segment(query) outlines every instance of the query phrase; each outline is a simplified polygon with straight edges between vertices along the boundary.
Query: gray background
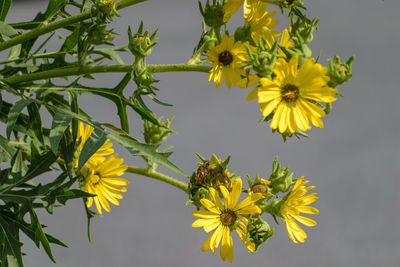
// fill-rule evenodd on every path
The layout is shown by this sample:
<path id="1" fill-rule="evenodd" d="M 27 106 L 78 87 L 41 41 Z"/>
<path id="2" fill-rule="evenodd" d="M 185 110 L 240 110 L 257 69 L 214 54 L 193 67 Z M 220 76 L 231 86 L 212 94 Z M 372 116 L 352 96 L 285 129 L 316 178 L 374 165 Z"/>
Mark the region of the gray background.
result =
<path id="1" fill-rule="evenodd" d="M 321 212 L 315 218 L 319 225 L 312 228 L 303 227 L 309 236 L 305 244 L 295 245 L 287 235 L 284 224 L 276 225 L 270 217 L 264 216 L 276 230 L 275 236 L 254 255 L 250 255 L 235 236 L 235 260 L 232 266 L 294 266 L 298 267 L 321 266 L 395 266 L 400 267 L 400 195 L 398 191 L 400 184 L 400 142 L 398 138 L 400 129 L 399 82 L 400 0 L 306 0 L 310 16 L 321 17 L 320 26 L 312 44 L 315 56 L 321 51 L 321 63 L 326 65 L 326 59 L 338 54 L 343 58 L 356 54 L 353 79 L 346 85 L 338 89 L 346 96 L 334 103 L 333 113 L 324 119 L 325 129 L 313 128 L 309 133 L 312 138 L 299 140 L 294 138 L 283 144 L 280 135 L 272 135 L 267 124 L 257 124 L 260 114 L 257 102 L 245 102 L 247 91 L 236 88 L 229 90 L 224 87 L 216 89 L 213 83 L 207 83 L 207 74 L 191 73 L 158 74 L 161 99 L 176 106 L 171 109 L 151 104 L 158 115 L 177 115 L 172 126 L 180 135 L 171 136 L 167 143 L 175 147 L 171 159 L 187 173 L 191 173 L 196 167 L 195 151 L 207 157 L 213 152 L 222 157 L 232 154 L 230 169 L 242 177 L 246 174 L 268 176 L 273 159 L 277 155 L 284 164 L 290 164 L 297 177 L 304 175 L 310 179 L 321 198 L 314 204 Z M 160 182 L 135 175 L 124 175 L 132 181 L 119 207 L 113 206 L 110 213 L 93 221 L 93 243 L 89 244 L 86 235 L 86 217 L 80 201 L 72 201 L 65 207 L 56 209 L 54 217 L 41 212 L 42 222 L 48 226 L 47 231 L 69 244 L 70 248 L 52 247 L 59 266 L 224 266 L 218 255 L 212 256 L 210 252 L 201 252 L 201 247 L 208 235 L 201 229 L 192 229 L 192 207 L 185 207 L 186 197 L 184 193 Z M 171 0 L 152 0 L 119 12 L 122 18 L 116 18 L 113 26 L 118 32 L 125 33 L 129 24 L 135 29 L 141 19 L 152 29 L 159 28 L 159 43 L 149 60 L 152 64 L 185 63 L 199 37 L 201 27 L 197 1 Z M 112 104 L 93 97 L 82 96 L 79 100 L 92 116 L 101 121 L 117 122 L 116 111 Z M 38 10 L 43 10 L 47 1 L 15 1 L 8 17 L 9 22 L 32 19 Z M 42 250 L 38 250 L 31 241 L 26 240 L 24 248 L 26 267 L 53 265 Z M 123 74 L 100 75 L 99 82 L 111 88 Z M 130 157 L 124 150 L 115 146 L 129 164 L 143 166 L 140 159 Z M 133 133 L 139 137 L 141 125 L 136 115 L 131 113 Z M 232 18 L 231 28 L 242 23 L 241 12 Z M 285 18 L 279 22 L 279 30 L 288 24 Z M 128 37 L 120 36 L 118 43 L 126 43 Z"/>

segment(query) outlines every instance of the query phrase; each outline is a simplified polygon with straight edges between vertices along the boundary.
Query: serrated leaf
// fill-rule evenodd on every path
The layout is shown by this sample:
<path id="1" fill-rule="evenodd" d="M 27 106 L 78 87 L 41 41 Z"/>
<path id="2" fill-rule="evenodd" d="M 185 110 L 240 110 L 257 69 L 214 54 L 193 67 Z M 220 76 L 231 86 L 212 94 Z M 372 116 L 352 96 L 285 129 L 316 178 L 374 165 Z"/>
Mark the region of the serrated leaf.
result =
<path id="1" fill-rule="evenodd" d="M 6 133 L 7 135 L 8 140 L 9 139 L 12 131 L 13 130 L 17 120 L 22 110 L 34 100 L 30 99 L 21 99 L 12 106 L 9 112 L 8 116 Z"/>
<path id="2" fill-rule="evenodd" d="M 35 233 L 35 237 L 34 241 L 38 246 L 39 242 L 42 244 L 45 251 L 51 260 L 55 263 L 57 263 L 56 262 L 52 254 L 51 248 L 48 240 L 47 237 L 43 231 L 42 226 L 40 223 L 38 218 L 33 208 L 34 207 L 31 207 L 30 212 L 31 223 L 32 227 Z"/>
<path id="3" fill-rule="evenodd" d="M 65 131 L 68 127 L 72 119 L 71 115 L 64 112 L 60 109 L 58 109 L 54 117 L 52 124 L 52 128 L 50 132 L 50 142 L 51 148 L 54 154 L 56 155 L 58 154 L 59 144 L 63 136 Z"/>
<path id="4" fill-rule="evenodd" d="M 2 217 L 0 212 L 0 241 L 2 241 L 3 251 L 1 258 L 2 262 L 7 260 L 11 263 L 13 267 L 22 267 L 24 266 L 22 258 L 21 248 L 23 244 L 19 242 L 19 238 L 18 229 L 15 229 L 15 225 L 9 223 Z"/>
<path id="5" fill-rule="evenodd" d="M 140 155 L 146 157 L 149 161 L 160 164 L 183 176 L 187 177 L 187 175 L 178 167 L 168 160 L 168 156 L 172 153 L 161 153 L 157 151 L 158 145 L 151 145 L 142 143 L 133 138 L 129 136 L 123 135 L 119 135 L 112 133 L 107 133 L 107 136 L 109 139 L 117 142 L 126 148 L 132 155 L 136 156 Z"/>
<path id="6" fill-rule="evenodd" d="M 0 0 L 0 21 L 5 21 L 6 17 L 11 6 L 12 0 Z"/>
<path id="7" fill-rule="evenodd" d="M 71 50 L 78 44 L 80 31 L 79 27 L 76 27 L 73 32 L 65 39 L 64 43 L 61 48 L 60 51 L 69 51 Z"/>
<path id="8" fill-rule="evenodd" d="M 94 128 L 94 129 L 90 136 L 83 146 L 78 162 L 78 170 L 82 170 L 81 169 L 84 165 L 96 152 L 106 141 L 107 140 L 107 136 L 103 128 Z"/>
<path id="9" fill-rule="evenodd" d="M 13 147 L 9 145 L 9 140 L 0 135 L 0 162 L 10 162 L 11 158 L 12 158 L 16 151 L 17 150 Z"/>

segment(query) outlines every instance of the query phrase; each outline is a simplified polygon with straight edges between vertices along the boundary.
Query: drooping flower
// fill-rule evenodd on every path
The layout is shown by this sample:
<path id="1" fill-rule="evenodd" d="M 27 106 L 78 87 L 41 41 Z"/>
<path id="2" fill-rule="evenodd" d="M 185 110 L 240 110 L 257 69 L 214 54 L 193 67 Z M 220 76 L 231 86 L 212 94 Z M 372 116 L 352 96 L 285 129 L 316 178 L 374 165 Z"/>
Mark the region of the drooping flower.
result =
<path id="1" fill-rule="evenodd" d="M 273 18 L 277 12 L 275 10 L 270 12 L 266 11 L 268 4 L 260 1 L 246 1 L 244 8 L 245 26 L 250 27 L 250 33 L 253 40 L 258 45 L 259 40 L 263 38 L 266 40 L 268 47 L 272 47 L 275 41 L 274 39 L 280 35 L 280 31 L 272 31 L 273 28 L 278 24 L 278 20 Z M 247 8 L 245 7 L 247 3 Z"/>
<path id="2" fill-rule="evenodd" d="M 80 141 L 79 148 L 79 155 L 74 159 L 73 166 L 76 170 L 78 167 L 79 157 L 86 141 L 88 140 L 94 129 L 91 125 L 86 125 L 86 127 L 84 126 L 82 122 L 81 121 L 78 127 L 77 137 L 77 141 L 81 140 Z M 90 159 L 92 164 L 96 161 L 99 162 L 103 161 L 105 156 L 112 154 L 114 151 L 112 147 L 113 144 L 107 139 L 105 143 L 100 147 Z"/>
<path id="3" fill-rule="evenodd" d="M 123 175 L 128 166 L 122 164 L 124 160 L 117 158 L 118 154 L 115 154 L 106 158 L 100 164 L 97 159 L 93 164 L 93 159 L 89 159 L 88 163 L 83 167 L 81 172 L 85 179 L 83 187 L 84 191 L 98 196 L 88 198 L 87 203 L 87 207 L 91 207 L 94 201 L 99 214 L 102 214 L 102 208 L 109 212 L 110 212 L 110 206 L 108 202 L 110 202 L 115 205 L 119 206 L 119 203 L 117 199 L 123 199 L 123 195 L 117 191 L 125 192 L 127 188 L 121 187 L 130 183 L 129 180 L 116 177 Z"/>
<path id="4" fill-rule="evenodd" d="M 213 199 L 213 201 L 206 199 L 200 199 L 201 203 L 206 210 L 193 211 L 191 215 L 200 218 L 193 222 L 192 227 L 203 227 L 205 232 L 209 232 L 215 229 L 215 230 L 207 239 L 202 248 L 203 252 L 212 249 L 213 255 L 221 242 L 220 255 L 223 261 L 227 259 L 232 264 L 234 257 L 234 252 L 231 232 L 235 229 L 239 236 L 249 250 L 254 252 L 254 245 L 250 242 L 246 241 L 248 220 L 243 216 L 253 214 L 261 214 L 261 209 L 257 206 L 253 204 L 263 197 L 261 194 L 251 194 L 238 204 L 237 205 L 242 188 L 242 182 L 240 178 L 233 179 L 232 191 L 230 193 L 227 188 L 223 186 L 219 187 L 224 199 L 224 203 L 222 203 L 218 192 L 214 188 L 210 188 L 209 191 Z"/>
<path id="5" fill-rule="evenodd" d="M 245 72 L 242 68 L 245 64 L 244 62 L 248 59 L 248 55 L 245 48 L 245 43 L 239 42 L 241 41 L 235 42 L 234 40 L 234 36 L 228 36 L 225 34 L 222 38 L 222 40 L 220 44 L 214 47 L 210 47 L 210 49 L 207 55 L 207 61 L 212 62 L 212 68 L 208 77 L 208 81 L 214 80 L 216 87 L 219 87 L 224 79 L 227 87 L 235 86 Z"/>
<path id="6" fill-rule="evenodd" d="M 292 190 L 289 194 L 286 200 L 281 207 L 281 214 L 285 222 L 288 234 L 292 241 L 297 244 L 299 240 L 302 244 L 307 237 L 307 234 L 302 230 L 295 220 L 307 226 L 311 227 L 317 225 L 315 221 L 309 218 L 299 215 L 300 213 L 313 214 L 318 214 L 319 212 L 315 207 L 306 206 L 314 202 L 318 199 L 317 193 L 313 193 L 305 195 L 311 189 L 315 188 L 315 186 L 304 187 L 310 181 L 304 181 L 304 177 L 300 177 L 296 182 Z"/>
<path id="7" fill-rule="evenodd" d="M 294 42 L 290 38 L 291 27 L 287 28 L 289 29 L 284 29 L 282 32 L 282 34 L 280 40 L 280 45 L 286 48 L 290 48 L 294 46 Z M 279 48 L 278 52 L 282 57 L 286 58 L 286 54 L 280 49 Z"/>
<path id="8" fill-rule="evenodd" d="M 305 131 L 311 128 L 309 120 L 317 127 L 323 128 L 323 123 L 320 117 L 326 116 L 324 111 L 317 102 L 323 102 L 328 103 L 337 100 L 334 96 L 336 92 L 335 88 L 325 87 L 330 78 L 326 74 L 326 68 L 314 62 L 314 59 L 309 59 L 302 64 L 299 70 L 297 69 L 298 63 L 298 55 L 294 55 L 288 63 L 282 58 L 278 59 L 273 70 L 276 76 L 272 81 L 266 78 L 260 78 L 261 85 L 258 89 L 258 100 L 260 104 L 260 110 L 266 118 L 272 111 L 274 114 L 270 125 L 272 129 L 279 129 L 279 133 L 284 133 L 288 129 L 291 133 L 295 133 L 297 128 L 303 131 Z"/>

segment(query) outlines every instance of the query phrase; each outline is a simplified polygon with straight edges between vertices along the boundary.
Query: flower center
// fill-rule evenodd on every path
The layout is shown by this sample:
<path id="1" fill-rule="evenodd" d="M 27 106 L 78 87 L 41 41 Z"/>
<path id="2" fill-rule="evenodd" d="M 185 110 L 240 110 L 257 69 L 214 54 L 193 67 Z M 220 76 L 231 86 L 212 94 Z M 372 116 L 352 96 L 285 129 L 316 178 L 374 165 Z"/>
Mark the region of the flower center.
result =
<path id="1" fill-rule="evenodd" d="M 251 189 L 253 193 L 260 193 L 264 196 L 265 196 L 268 190 L 267 186 L 266 186 L 263 184 L 255 184 L 257 185 L 253 185 Z"/>
<path id="2" fill-rule="evenodd" d="M 282 88 L 282 92 L 281 94 L 283 99 L 287 102 L 292 102 L 296 100 L 298 98 L 299 94 L 299 90 L 297 86 L 291 84 L 287 84 Z"/>
<path id="3" fill-rule="evenodd" d="M 228 226 L 232 226 L 235 222 L 237 218 L 235 213 L 234 212 L 230 210 L 226 210 L 220 215 L 221 217 L 221 221 L 223 225 Z"/>
<path id="4" fill-rule="evenodd" d="M 93 175 L 91 175 L 91 177 L 90 182 L 94 185 L 98 184 L 101 178 L 101 175 L 97 172 Z"/>
<path id="5" fill-rule="evenodd" d="M 228 51 L 226 50 L 220 53 L 218 58 L 219 62 L 223 64 L 225 66 L 226 66 L 232 63 L 233 61 L 233 55 Z"/>

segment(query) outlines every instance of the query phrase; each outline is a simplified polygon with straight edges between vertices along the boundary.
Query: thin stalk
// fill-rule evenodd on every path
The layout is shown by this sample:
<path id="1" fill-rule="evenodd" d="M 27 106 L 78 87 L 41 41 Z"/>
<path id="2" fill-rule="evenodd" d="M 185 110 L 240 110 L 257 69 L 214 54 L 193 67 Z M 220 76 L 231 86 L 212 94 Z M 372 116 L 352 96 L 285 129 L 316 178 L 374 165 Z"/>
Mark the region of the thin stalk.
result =
<path id="1" fill-rule="evenodd" d="M 91 17 L 96 15 L 96 13 L 90 10 L 85 12 L 84 12 L 64 19 L 50 23 L 46 25 L 39 26 L 36 28 L 30 31 L 13 38 L 7 41 L 0 43 L 0 51 L 2 51 L 18 44 L 20 44 L 32 39 L 60 28 L 63 28 L 71 24 L 85 20 Z M 123 0 L 115 4 L 117 10 L 146 1 L 147 0 Z"/>
<path id="2" fill-rule="evenodd" d="M 121 72 L 126 73 L 130 72 L 134 69 L 132 65 L 108 65 L 104 66 L 83 66 L 60 68 L 55 69 L 47 71 L 33 73 L 17 76 L 9 77 L 3 80 L 10 84 L 16 84 L 20 83 L 53 78 L 58 77 L 74 76 L 79 75 L 101 73 Z M 200 65 L 178 64 L 169 64 L 167 65 L 148 65 L 146 69 L 151 73 L 168 72 L 203 72 L 208 73 L 211 67 L 207 66 Z"/>
<path id="3" fill-rule="evenodd" d="M 162 181 L 180 189 L 187 193 L 188 191 L 188 186 L 184 183 L 168 176 L 157 172 L 151 169 L 144 169 L 132 166 L 128 166 L 128 169 L 125 171 L 130 173 L 139 174 L 145 176 Z"/>

